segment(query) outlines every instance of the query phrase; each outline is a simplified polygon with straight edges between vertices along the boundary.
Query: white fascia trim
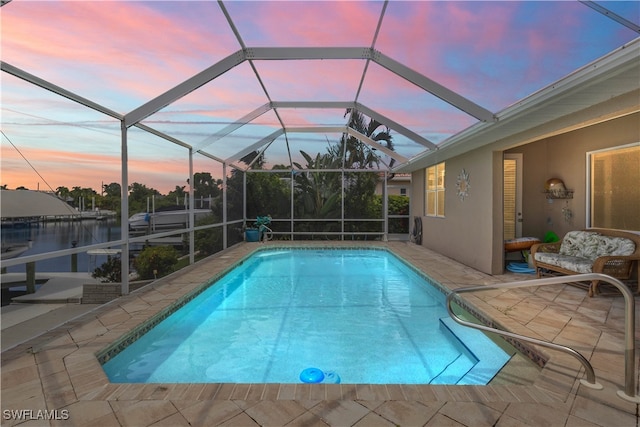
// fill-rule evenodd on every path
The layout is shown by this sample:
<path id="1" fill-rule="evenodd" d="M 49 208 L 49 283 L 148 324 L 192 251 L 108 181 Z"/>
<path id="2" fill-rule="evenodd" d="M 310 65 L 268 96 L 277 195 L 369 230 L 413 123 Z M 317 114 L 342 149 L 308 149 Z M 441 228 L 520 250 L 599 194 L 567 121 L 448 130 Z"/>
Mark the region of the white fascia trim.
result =
<path id="1" fill-rule="evenodd" d="M 527 114 L 532 111 L 543 108 L 545 104 L 555 99 L 559 99 L 571 92 L 587 86 L 595 82 L 605 79 L 618 70 L 640 66 L 640 38 L 637 38 L 627 44 L 590 63 L 542 89 L 535 92 L 512 105 L 495 114 L 499 119 L 497 123 L 485 123 L 479 122 L 452 136 L 438 145 L 438 150 L 465 143 L 471 139 L 484 133 L 501 124 Z M 394 171 L 403 170 L 412 164 L 430 156 L 434 152 L 424 152 L 413 157 L 405 164 L 394 167 Z"/>
<path id="2" fill-rule="evenodd" d="M 499 120 L 507 119 L 515 115 L 522 114 L 524 110 L 534 108 L 539 108 L 541 104 L 552 98 L 558 98 L 569 91 L 600 79 L 609 77 L 612 71 L 627 66 L 638 66 L 640 63 L 640 37 L 636 39 L 604 56 L 599 58 L 569 74 L 557 81 L 539 90 L 506 108 L 497 113 Z"/>

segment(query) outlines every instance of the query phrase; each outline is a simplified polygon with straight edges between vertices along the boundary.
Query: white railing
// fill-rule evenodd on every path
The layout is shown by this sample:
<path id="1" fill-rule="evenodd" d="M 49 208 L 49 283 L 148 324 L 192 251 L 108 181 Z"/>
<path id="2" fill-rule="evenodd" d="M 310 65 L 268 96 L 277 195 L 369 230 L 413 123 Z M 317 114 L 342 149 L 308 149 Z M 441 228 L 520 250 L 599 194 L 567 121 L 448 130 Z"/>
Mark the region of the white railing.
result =
<path id="1" fill-rule="evenodd" d="M 635 302 L 633 294 L 627 286 L 619 280 L 607 275 L 595 273 L 554 277 L 497 284 L 493 284 L 463 288 L 453 290 L 447 297 L 447 308 L 452 319 L 462 325 L 512 338 L 517 340 L 529 342 L 542 346 L 564 352 L 578 359 L 585 369 L 588 380 L 580 379 L 581 383 L 589 388 L 602 389 L 601 385 L 596 380 L 594 371 L 588 360 L 578 352 L 567 346 L 557 344 L 522 335 L 509 332 L 483 325 L 466 321 L 457 316 L 453 311 L 451 304 L 458 294 L 496 289 L 506 289 L 535 286 L 544 286 L 564 283 L 599 280 L 614 285 L 623 294 L 625 301 L 625 318 L 624 322 L 625 334 L 625 388 L 617 392 L 618 396 L 630 402 L 640 403 L 640 397 L 636 393 L 635 340 Z"/>

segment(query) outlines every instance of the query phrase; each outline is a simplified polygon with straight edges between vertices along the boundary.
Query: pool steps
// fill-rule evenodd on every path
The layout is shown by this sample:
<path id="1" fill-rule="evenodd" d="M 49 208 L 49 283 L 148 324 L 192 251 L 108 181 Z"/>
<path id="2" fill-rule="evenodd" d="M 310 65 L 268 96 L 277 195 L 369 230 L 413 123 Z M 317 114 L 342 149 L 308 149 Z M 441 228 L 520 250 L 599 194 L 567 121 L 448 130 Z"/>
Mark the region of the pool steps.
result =
<path id="1" fill-rule="evenodd" d="M 453 337 L 459 341 L 460 345 L 464 346 L 477 361 L 462 378 L 456 385 L 484 384 L 488 384 L 493 378 L 511 358 L 514 354 L 509 354 L 500 348 L 496 349 L 496 344 L 481 331 L 465 327 L 460 325 L 450 318 L 440 318 L 440 326 L 450 332 Z M 450 366 L 453 372 L 462 368 L 454 364 Z M 439 377 L 446 376 L 446 370 Z M 432 384 L 439 384 L 433 380 Z"/>

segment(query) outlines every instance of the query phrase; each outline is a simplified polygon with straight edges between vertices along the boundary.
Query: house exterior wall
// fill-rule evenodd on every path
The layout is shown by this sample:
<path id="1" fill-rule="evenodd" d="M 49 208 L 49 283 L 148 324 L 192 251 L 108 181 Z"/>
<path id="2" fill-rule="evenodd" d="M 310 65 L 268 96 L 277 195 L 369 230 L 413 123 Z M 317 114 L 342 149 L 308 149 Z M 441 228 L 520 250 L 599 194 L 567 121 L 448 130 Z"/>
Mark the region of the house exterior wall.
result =
<path id="1" fill-rule="evenodd" d="M 510 153 L 523 153 L 523 211 L 525 215 L 523 225 L 523 235 L 542 237 L 548 231 L 553 231 L 561 237 L 569 231 L 586 227 L 588 206 L 587 193 L 587 152 L 619 146 L 640 141 L 640 113 L 636 113 L 585 128 L 542 140 L 506 151 Z M 544 192 L 544 183 L 550 178 L 559 178 L 563 180 L 567 188 L 574 190 L 573 199 L 547 201 Z M 565 206 L 572 210 L 573 216 L 570 221 L 565 221 L 562 210 Z"/>
<path id="2" fill-rule="evenodd" d="M 492 271 L 492 251 L 493 217 L 492 213 L 493 201 L 493 152 L 488 149 L 480 149 L 446 160 L 445 185 L 445 218 L 425 216 L 425 170 L 414 171 L 412 182 L 413 186 L 412 197 L 412 216 L 421 216 L 423 232 L 422 245 L 481 271 Z M 462 200 L 457 196 L 456 185 L 458 176 L 463 168 L 469 175 L 470 188 L 467 196 Z"/>
<path id="3" fill-rule="evenodd" d="M 561 237 L 569 230 L 586 228 L 587 209 L 586 152 L 637 142 L 640 140 L 640 113 L 635 113 L 505 150 L 504 141 L 446 159 L 445 190 L 445 218 L 424 217 L 424 169 L 413 172 L 412 187 L 412 216 L 421 216 L 423 225 L 422 245 L 480 271 L 490 274 L 501 274 L 504 267 L 504 254 L 502 222 L 502 161 L 504 152 L 523 153 L 523 236 L 543 237 L 547 231 L 553 231 Z M 543 192 L 546 180 L 554 177 L 562 179 L 567 187 L 574 190 L 573 199 L 548 202 Z M 456 192 L 456 180 L 463 167 L 469 175 L 471 187 L 468 196 L 463 201 L 458 198 Z M 562 209 L 565 205 L 573 211 L 573 218 L 569 221 L 564 220 Z M 515 140 L 510 147 L 518 145 Z"/>

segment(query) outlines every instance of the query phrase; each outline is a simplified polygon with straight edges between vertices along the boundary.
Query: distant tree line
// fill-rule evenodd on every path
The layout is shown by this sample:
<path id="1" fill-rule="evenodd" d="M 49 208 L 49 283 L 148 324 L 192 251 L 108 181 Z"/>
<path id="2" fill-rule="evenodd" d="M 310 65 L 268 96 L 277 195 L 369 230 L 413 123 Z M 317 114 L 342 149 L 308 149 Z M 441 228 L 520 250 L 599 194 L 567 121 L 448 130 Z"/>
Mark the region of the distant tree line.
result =
<path id="1" fill-rule="evenodd" d="M 326 221 L 296 222 L 296 231 L 317 232 L 340 231 L 340 220 L 344 208 L 345 219 L 379 219 L 383 217 L 381 196 L 375 194 L 376 186 L 381 177 L 378 171 L 380 159 L 373 148 L 350 135 L 344 134 L 338 142 L 328 144 L 325 152 L 313 156 L 301 150 L 305 164 L 294 162 L 293 166 L 277 165 L 272 168 L 287 171 L 270 173 L 248 173 L 246 179 L 247 184 L 246 209 L 248 219 L 268 215 L 278 219 L 289 219 L 291 215 L 291 200 L 293 191 L 293 213 L 296 219 L 322 219 Z M 100 193 L 91 188 L 59 186 L 54 192 L 61 198 L 77 208 L 91 209 L 94 202 L 96 208 L 116 211 L 119 217 L 121 206 L 121 184 L 113 182 L 102 186 Z M 147 211 L 149 201 L 153 198 L 155 210 L 176 205 L 184 205 L 188 193 L 187 186 L 176 186 L 174 190 L 164 195 L 157 190 L 135 181 L 128 188 L 129 217 L 135 213 Z M 205 207 L 211 209 L 212 215 L 202 223 L 221 223 L 223 217 L 222 180 L 213 178 L 210 172 L 196 172 L 193 177 L 193 184 L 195 206 L 200 208 L 200 200 L 206 200 Z M 389 129 L 374 119 L 369 120 L 359 112 L 348 109 L 344 115 L 349 117 L 349 126 L 393 151 L 393 139 Z M 243 172 L 234 169 L 227 180 L 227 220 L 243 219 Z M 206 230 L 195 237 L 204 253 L 214 253 L 221 244 L 221 231 Z M 346 223 L 347 232 L 381 232 L 383 226 L 380 222 L 355 221 Z M 263 169 L 265 162 L 264 154 L 253 151 L 240 160 L 254 171 Z M 389 198 L 391 212 L 397 214 L 408 214 L 408 197 Z M 274 223 L 272 228 L 276 231 L 288 231 L 289 223 Z M 349 169 L 363 172 L 334 172 Z"/>

